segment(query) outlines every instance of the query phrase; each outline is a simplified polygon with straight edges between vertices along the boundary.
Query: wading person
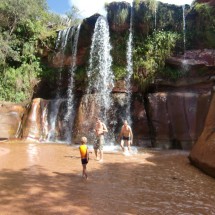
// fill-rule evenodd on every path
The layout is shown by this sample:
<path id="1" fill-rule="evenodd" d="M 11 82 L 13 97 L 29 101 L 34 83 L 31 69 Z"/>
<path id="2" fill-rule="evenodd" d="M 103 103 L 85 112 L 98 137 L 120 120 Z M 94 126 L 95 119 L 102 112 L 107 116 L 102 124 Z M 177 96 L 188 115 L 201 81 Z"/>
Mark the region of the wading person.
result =
<path id="1" fill-rule="evenodd" d="M 124 143 L 125 144 L 126 144 L 128 148 L 129 152 L 130 150 L 130 146 L 132 143 L 133 139 L 133 135 L 131 127 L 129 126 L 127 120 L 125 120 L 123 125 L 121 129 L 120 135 L 119 136 L 121 141 L 120 144 L 123 151 L 125 151 Z"/>
<path id="2" fill-rule="evenodd" d="M 81 161 L 83 169 L 82 173 L 82 177 L 87 179 L 88 178 L 87 171 L 87 164 L 89 160 L 89 155 L 88 148 L 86 144 L 87 143 L 87 139 L 86 137 L 82 137 L 81 140 L 81 144 L 79 148 L 80 153 L 81 157 Z"/>
<path id="3" fill-rule="evenodd" d="M 96 123 L 95 127 L 95 131 L 94 129 L 96 136 L 96 142 L 94 144 L 94 150 L 96 158 L 96 160 L 98 160 L 102 162 L 103 160 L 103 146 L 105 142 L 104 137 L 104 133 L 107 132 L 108 132 L 106 125 L 102 122 L 101 121 L 98 117 Z M 100 156 L 98 156 L 98 151 L 99 153 Z"/>

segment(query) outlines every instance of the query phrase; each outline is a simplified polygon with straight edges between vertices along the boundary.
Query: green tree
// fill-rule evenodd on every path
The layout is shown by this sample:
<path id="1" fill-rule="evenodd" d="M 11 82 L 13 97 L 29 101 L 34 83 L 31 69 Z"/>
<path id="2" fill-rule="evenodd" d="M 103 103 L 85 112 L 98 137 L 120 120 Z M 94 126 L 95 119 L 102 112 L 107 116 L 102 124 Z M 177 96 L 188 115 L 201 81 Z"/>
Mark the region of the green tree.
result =
<path id="1" fill-rule="evenodd" d="M 11 35 L 20 23 L 25 22 L 26 19 L 38 19 L 42 16 L 44 11 L 47 9 L 47 5 L 45 1 L 46 0 L 37 0 L 31 1 L 33 0 L 1 0 L 0 7 L 1 18 L 2 17 L 4 17 L 2 21 L 1 26 L 5 26 L 4 27 L 9 29 L 9 34 Z"/>
<path id="2" fill-rule="evenodd" d="M 81 18 L 80 11 L 76 6 L 72 6 L 70 10 L 67 12 L 66 11 L 67 20 L 69 21 L 67 21 L 70 25 L 75 26 L 81 23 Z"/>
<path id="3" fill-rule="evenodd" d="M 38 46 L 42 44 L 40 42 L 44 36 L 42 35 L 50 36 L 47 32 L 49 20 L 50 17 L 47 11 L 47 5 L 45 0 L 1 0 L 0 5 L 0 17 L 2 18 L 0 22 L 0 94 L 0 99 L 7 101 L 22 101 L 31 99 L 33 93 L 33 89 L 38 80 L 38 78 L 42 73 L 40 60 L 37 54 Z"/>
<path id="4" fill-rule="evenodd" d="M 78 23 L 78 9 L 74 7 L 68 12 L 67 17 L 63 17 L 57 14 L 49 12 L 46 0 L 1 0 L 0 3 L 0 100 L 20 102 L 21 101 L 30 100 L 33 94 L 33 90 L 36 84 L 44 77 L 52 75 L 51 71 L 47 67 L 40 58 L 41 53 L 45 50 L 52 51 L 57 34 L 57 30 L 59 30 L 70 26 L 68 25 Z"/>

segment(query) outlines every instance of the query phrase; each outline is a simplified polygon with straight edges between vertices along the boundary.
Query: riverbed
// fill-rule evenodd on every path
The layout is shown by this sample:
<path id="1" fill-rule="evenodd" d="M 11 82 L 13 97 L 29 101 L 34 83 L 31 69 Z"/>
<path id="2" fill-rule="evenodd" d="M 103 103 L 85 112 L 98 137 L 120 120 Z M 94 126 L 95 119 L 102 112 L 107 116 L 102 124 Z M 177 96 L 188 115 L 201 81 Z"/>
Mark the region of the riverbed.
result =
<path id="1" fill-rule="evenodd" d="M 208 176 L 203 173 L 190 164 L 188 159 L 189 151 L 169 150 L 165 151 L 153 149 L 133 148 L 131 154 L 124 153 L 119 149 L 104 151 L 104 162 L 98 162 L 93 153 L 90 156 L 90 160 L 87 166 L 89 178 L 86 180 L 82 178 L 82 169 L 78 147 L 64 144 L 57 144 L 29 142 L 14 142 L 4 142 L 0 143 L 0 215 L 76 215 L 92 215 L 117 215 L 115 214 L 124 215 L 152 215 L 195 214 L 215 214 L 215 179 Z"/>

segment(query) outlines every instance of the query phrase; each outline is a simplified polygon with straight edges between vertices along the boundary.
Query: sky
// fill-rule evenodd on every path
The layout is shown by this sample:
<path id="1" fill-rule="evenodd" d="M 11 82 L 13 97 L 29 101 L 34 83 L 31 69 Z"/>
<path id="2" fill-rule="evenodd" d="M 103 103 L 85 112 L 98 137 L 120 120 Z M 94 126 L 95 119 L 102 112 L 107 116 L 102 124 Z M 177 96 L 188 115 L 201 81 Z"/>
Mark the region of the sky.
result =
<path id="1" fill-rule="evenodd" d="M 101 15 L 105 15 L 104 5 L 105 3 L 109 3 L 115 1 L 124 1 L 122 0 L 47 0 L 50 11 L 52 11 L 59 14 L 65 14 L 65 12 L 69 11 L 70 8 L 74 5 L 80 10 L 81 14 L 83 17 L 84 18 L 88 17 L 96 13 L 100 13 Z M 191 4 L 193 0 L 159 0 L 162 2 L 172 4 L 181 5 L 188 4 L 190 5 Z M 124 0 L 131 3 L 133 1 L 131 0 Z"/>

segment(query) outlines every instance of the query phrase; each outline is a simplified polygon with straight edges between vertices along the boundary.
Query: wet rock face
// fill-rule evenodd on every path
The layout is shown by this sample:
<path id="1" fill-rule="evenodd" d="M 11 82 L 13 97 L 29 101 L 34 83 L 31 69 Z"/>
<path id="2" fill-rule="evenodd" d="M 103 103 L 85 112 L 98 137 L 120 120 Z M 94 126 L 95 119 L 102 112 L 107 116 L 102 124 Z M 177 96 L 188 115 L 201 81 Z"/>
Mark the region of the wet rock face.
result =
<path id="1" fill-rule="evenodd" d="M 99 115 L 98 108 L 96 105 L 96 103 L 95 96 L 91 95 L 86 95 L 82 97 L 80 104 L 77 110 L 77 115 L 74 127 L 74 140 L 75 142 L 80 140 L 81 136 L 86 136 L 87 133 L 89 141 L 92 141 L 94 137 L 95 132 L 94 132 L 96 120 L 96 117 L 100 116 Z M 89 102 L 86 106 L 86 100 L 90 101 Z"/>
<path id="2" fill-rule="evenodd" d="M 1 126 L 0 133 L 0 140 L 3 139 L 13 139 L 21 137 L 21 135 L 23 123 L 22 121 L 26 112 L 26 109 L 24 105 L 21 105 L 9 103 L 3 103 L 1 104 L 0 105 L 0 128 Z"/>
<path id="3" fill-rule="evenodd" d="M 197 90 L 192 92 L 182 91 L 184 90 L 151 93 L 146 96 L 148 101 L 147 103 L 142 94 L 134 93 L 131 99 L 131 110 L 132 128 L 134 135 L 134 145 L 149 147 L 156 147 L 164 149 L 180 149 L 189 150 L 200 135 L 203 129 L 205 120 L 210 103 L 211 95 L 210 91 Z M 65 140 L 65 133 L 68 126 L 64 119 L 66 108 L 66 100 L 61 99 L 55 100 L 34 99 L 23 129 L 23 137 L 40 140 L 47 141 L 50 135 L 52 141 L 61 140 Z M 74 124 L 71 126 L 72 142 L 75 143 L 80 140 L 81 135 L 87 136 L 92 143 L 95 137 L 94 130 L 96 119 L 100 114 L 99 112 L 100 108 L 96 101 L 97 99 L 96 94 L 86 94 L 81 97 L 74 113 Z M 123 121 L 128 118 L 125 112 L 127 102 L 126 97 L 126 93 L 112 93 L 113 107 L 108 113 L 109 116 L 107 126 L 109 131 L 106 138 L 118 137 Z M 52 115 L 55 121 L 54 129 L 51 124 Z"/>
<path id="4" fill-rule="evenodd" d="M 186 75 L 184 79 L 191 85 L 191 84 L 202 83 L 207 82 L 209 87 L 210 83 L 209 79 L 214 76 L 215 64 L 215 50 L 213 49 L 204 49 L 202 50 L 192 50 L 186 51 L 184 55 L 178 56 L 173 56 L 167 59 L 166 62 L 170 67 L 176 70 L 184 72 Z"/>
<path id="5" fill-rule="evenodd" d="M 213 49 L 203 49 L 201 50 L 190 50 L 186 51 L 184 55 L 175 57 L 171 57 L 167 59 L 167 63 L 179 67 L 183 68 L 186 63 L 190 71 L 192 68 L 196 68 L 196 69 L 204 67 L 215 67 L 215 50 Z"/>
<path id="6" fill-rule="evenodd" d="M 203 128 L 204 122 L 210 102 L 210 92 L 205 93 L 193 92 L 168 92 L 149 94 L 149 110 L 150 108 L 152 127 L 153 131 L 155 140 L 155 147 L 166 148 L 168 149 L 173 148 L 183 149 L 186 150 L 191 149 L 192 145 L 197 139 L 201 133 Z"/>
<path id="7" fill-rule="evenodd" d="M 87 134 L 92 141 L 94 137 L 94 130 L 96 121 L 96 117 L 100 116 L 98 104 L 96 102 L 96 94 L 91 95 L 84 95 L 81 100 L 80 104 L 77 111 L 77 115 L 74 127 L 74 139 L 77 140 L 82 136 Z M 135 145 L 145 145 L 150 144 L 150 139 L 148 123 L 147 121 L 145 108 L 142 100 L 141 96 L 135 95 L 132 98 L 132 110 L 131 114 L 132 120 L 132 128 L 134 135 Z M 113 105 L 113 109 L 109 111 L 109 123 L 106 125 L 109 131 L 107 135 L 107 139 L 113 137 L 117 139 L 119 135 L 123 121 L 128 119 L 128 117 L 125 113 L 125 106 L 127 105 L 126 100 L 126 93 L 114 93 L 112 95 Z M 85 102 L 88 100 L 88 103 Z"/>
<path id="8" fill-rule="evenodd" d="M 180 56 L 169 58 L 166 62 L 173 67 L 183 68 L 185 59 L 188 66 L 186 78 L 173 82 L 164 79 L 156 84 L 156 91 L 144 95 L 139 92 L 134 83 L 132 86 L 131 109 L 132 127 L 134 135 L 134 145 L 158 147 L 164 149 L 184 149 L 189 150 L 198 138 L 204 127 L 204 122 L 210 105 L 211 93 L 213 86 L 214 63 L 215 55 L 214 50 L 195 50 L 186 52 L 185 56 Z M 50 126 L 50 121 L 51 114 L 46 113 L 46 110 L 50 111 L 57 106 L 56 129 L 54 132 L 57 139 L 64 139 L 65 131 L 67 126 L 64 122 L 64 116 L 66 109 L 66 99 L 59 101 L 39 99 L 34 99 L 30 111 L 23 130 L 23 138 L 41 139 L 46 140 L 51 131 Z M 99 108 L 96 102 L 96 94 L 84 94 L 79 96 L 79 101 L 75 110 L 74 123 L 71 129 L 74 143 L 78 141 L 80 137 L 87 134 L 92 141 L 94 136 L 95 117 L 99 116 Z M 125 81 L 121 80 L 116 82 L 112 92 L 112 97 L 114 104 L 110 114 L 110 123 L 107 125 L 111 135 L 117 137 L 121 128 L 123 121 L 128 116 L 124 115 L 126 107 L 126 94 Z M 204 68 L 203 73 L 199 73 L 200 68 Z M 84 102 L 88 98 L 88 103 Z"/>
<path id="9" fill-rule="evenodd" d="M 53 142 L 60 141 L 66 141 L 66 136 L 70 136 L 72 132 L 72 129 L 69 122 L 65 120 L 65 115 L 67 110 L 66 107 L 66 99 L 56 99 L 48 100 L 37 98 L 33 100 L 31 105 L 29 109 L 28 116 L 24 121 L 23 126 L 23 133 L 22 138 L 27 139 L 37 140 L 41 142 L 44 141 L 49 141 Z"/>
<path id="10" fill-rule="evenodd" d="M 94 30 L 95 24 L 100 14 L 94 14 L 94 15 L 83 20 L 82 24 L 81 24 L 79 36 L 78 41 L 77 54 L 77 58 L 76 62 L 77 66 L 82 66 L 88 63 L 88 57 L 90 49 L 91 44 L 91 40 Z M 56 49 L 57 53 L 49 59 L 49 63 L 51 67 L 55 68 L 59 68 L 63 66 L 68 67 L 70 67 L 72 63 L 73 58 L 71 54 L 71 49 L 67 48 L 66 52 L 63 52 L 63 53 Z M 71 39 L 69 36 L 68 41 Z M 68 47 L 70 47 L 69 44 Z"/>
<path id="11" fill-rule="evenodd" d="M 28 139 L 32 139 L 42 141 L 60 141 L 65 140 L 65 133 L 70 125 L 65 121 L 66 105 L 66 100 L 62 99 L 48 100 L 36 98 L 38 99 L 34 99 L 29 110 L 28 116 L 23 126 L 23 138 Z M 87 136 L 90 142 L 94 141 L 95 137 L 95 133 L 94 131 L 96 120 L 100 115 L 96 94 L 90 94 L 88 95 L 83 95 L 80 99 L 80 101 L 77 105 L 74 117 L 74 122 L 70 131 L 72 135 L 72 143 L 79 142 L 81 136 Z M 150 141 L 150 135 L 145 107 L 140 94 L 137 94 L 132 97 L 132 109 L 131 116 L 133 121 L 132 128 L 134 135 L 134 141 L 135 145 L 144 146 L 151 146 Z M 126 99 L 127 93 L 114 93 L 112 96 L 114 108 L 108 112 L 109 117 L 107 127 L 109 131 L 105 138 L 117 138 L 124 120 L 129 118 L 125 113 Z M 53 119 L 55 125 L 53 126 Z"/>
<path id="12" fill-rule="evenodd" d="M 204 129 L 201 135 L 193 147 L 189 156 L 189 158 L 192 164 L 193 164 L 208 174 L 214 177 L 215 177 L 215 155 L 214 157 L 215 151 L 215 108 L 214 110 L 215 102 L 215 95 L 213 91 L 212 99 L 210 105 L 209 111 L 206 119 Z"/>
<path id="13" fill-rule="evenodd" d="M 25 122 L 23 130 L 23 138 L 29 138 L 37 140 L 39 140 L 40 136 L 41 136 L 42 128 L 42 122 L 41 124 L 42 114 L 41 110 L 40 101 L 41 99 L 38 98 L 33 100 L 29 111 L 28 116 Z"/>
<path id="14" fill-rule="evenodd" d="M 151 144 L 151 136 L 149 124 L 148 119 L 146 112 L 146 107 L 144 103 L 143 97 L 139 94 L 135 94 L 132 98 L 131 111 L 132 122 L 133 122 L 132 126 L 134 137 L 134 143 L 139 146 L 149 147 L 153 146 Z"/>
<path id="15" fill-rule="evenodd" d="M 189 52 L 189 50 L 185 52 L 185 59 L 194 59 L 203 63 L 204 65 L 209 67 L 210 66 L 215 66 L 215 50 L 213 49 L 205 49 L 201 50 L 190 50 Z"/>

